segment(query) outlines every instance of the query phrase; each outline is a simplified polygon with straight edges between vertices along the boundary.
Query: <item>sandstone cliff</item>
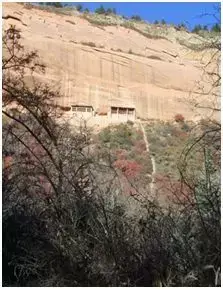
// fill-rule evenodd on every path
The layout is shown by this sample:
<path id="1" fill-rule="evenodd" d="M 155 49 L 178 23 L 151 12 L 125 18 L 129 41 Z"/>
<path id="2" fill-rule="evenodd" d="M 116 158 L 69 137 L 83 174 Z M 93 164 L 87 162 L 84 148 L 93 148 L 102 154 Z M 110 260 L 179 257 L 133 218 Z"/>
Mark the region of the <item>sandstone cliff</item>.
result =
<path id="1" fill-rule="evenodd" d="M 45 75 L 36 75 L 41 79 L 50 83 L 56 88 L 60 88 L 62 96 L 60 102 L 64 106 L 81 103 L 92 105 L 96 111 L 102 107 L 123 105 L 136 107 L 137 117 L 148 119 L 172 119 L 176 113 L 182 113 L 186 119 L 195 119 L 199 117 L 196 111 L 192 111 L 188 101 L 192 91 L 195 98 L 199 98 L 202 94 L 196 94 L 196 82 L 201 79 L 203 72 L 202 68 L 210 55 L 211 51 L 194 51 L 181 44 L 183 38 L 186 43 L 192 36 L 187 32 L 177 31 L 173 28 L 166 29 L 166 37 L 147 35 L 125 25 L 118 25 L 100 26 L 93 23 L 77 12 L 70 13 L 70 15 L 57 14 L 35 8 L 27 9 L 24 5 L 13 3 L 3 3 L 3 30 L 12 24 L 21 29 L 22 35 L 22 42 L 27 49 L 31 50 L 36 49 L 47 68 Z M 201 101 L 206 104 L 213 97 L 210 95 L 202 96 Z M 205 115 L 208 111 L 199 111 Z M 208 85 L 204 81 L 204 86 Z"/>

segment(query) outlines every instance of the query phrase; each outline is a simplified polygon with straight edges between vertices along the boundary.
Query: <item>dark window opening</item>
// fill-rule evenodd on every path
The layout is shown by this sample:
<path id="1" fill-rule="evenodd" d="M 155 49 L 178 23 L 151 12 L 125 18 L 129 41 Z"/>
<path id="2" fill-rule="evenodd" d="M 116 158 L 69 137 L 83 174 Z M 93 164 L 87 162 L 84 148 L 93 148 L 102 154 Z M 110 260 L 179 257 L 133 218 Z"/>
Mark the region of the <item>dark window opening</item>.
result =
<path id="1" fill-rule="evenodd" d="M 71 110 L 73 111 L 84 112 L 92 112 L 93 110 L 94 109 L 90 106 L 71 106 Z"/>
<path id="2" fill-rule="evenodd" d="M 112 107 L 111 110 L 112 115 L 113 114 L 117 114 L 118 112 L 118 108 L 116 107 Z"/>
<path id="3" fill-rule="evenodd" d="M 135 110 L 134 108 L 117 107 L 116 107 L 111 107 L 111 114 L 120 114 L 133 115 Z"/>
<path id="4" fill-rule="evenodd" d="M 128 114 L 133 115 L 134 113 L 134 109 L 133 108 L 129 108 L 128 110 Z"/>
<path id="5" fill-rule="evenodd" d="M 127 109 L 125 108 L 119 108 L 119 114 L 127 114 Z"/>
<path id="6" fill-rule="evenodd" d="M 77 107 L 77 111 L 82 112 L 86 112 L 86 107 Z"/>

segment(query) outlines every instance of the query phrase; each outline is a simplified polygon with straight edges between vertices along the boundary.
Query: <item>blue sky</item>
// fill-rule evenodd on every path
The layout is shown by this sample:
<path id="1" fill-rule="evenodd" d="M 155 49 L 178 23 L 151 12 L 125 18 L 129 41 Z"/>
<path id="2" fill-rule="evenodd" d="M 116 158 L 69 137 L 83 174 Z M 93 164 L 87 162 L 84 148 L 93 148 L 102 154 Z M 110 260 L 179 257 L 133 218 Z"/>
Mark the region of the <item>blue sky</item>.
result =
<path id="1" fill-rule="evenodd" d="M 88 8 L 92 12 L 102 4 L 106 8 L 115 8 L 118 14 L 124 15 L 128 17 L 134 15 L 139 15 L 143 19 L 148 21 L 152 23 L 156 20 L 160 20 L 164 19 L 168 23 L 178 24 L 183 22 L 187 25 L 189 29 L 193 28 L 196 24 L 208 25 L 212 25 L 216 20 L 211 16 L 200 17 L 200 15 L 206 13 L 210 14 L 215 13 L 214 6 L 219 5 L 219 2 L 162 2 L 140 2 L 93 2 L 77 2 L 82 4 L 84 8 Z"/>

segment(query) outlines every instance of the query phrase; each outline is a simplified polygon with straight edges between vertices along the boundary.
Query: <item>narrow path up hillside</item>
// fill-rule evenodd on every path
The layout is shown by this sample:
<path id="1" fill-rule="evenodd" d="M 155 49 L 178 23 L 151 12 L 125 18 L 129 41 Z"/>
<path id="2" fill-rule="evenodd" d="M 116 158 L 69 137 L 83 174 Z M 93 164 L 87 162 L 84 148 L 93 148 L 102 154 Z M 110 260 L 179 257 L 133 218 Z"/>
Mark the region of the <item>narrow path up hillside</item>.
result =
<path id="1" fill-rule="evenodd" d="M 143 138 L 145 142 L 146 146 L 146 150 L 148 153 L 151 159 L 152 165 L 152 174 L 150 176 L 152 180 L 150 184 L 150 189 L 152 197 L 153 196 L 155 196 L 155 180 L 154 176 L 156 172 L 156 167 L 155 160 L 154 156 L 150 155 L 150 151 L 149 146 L 148 138 L 147 138 L 144 126 L 140 120 L 139 119 L 139 124 L 143 133 Z"/>

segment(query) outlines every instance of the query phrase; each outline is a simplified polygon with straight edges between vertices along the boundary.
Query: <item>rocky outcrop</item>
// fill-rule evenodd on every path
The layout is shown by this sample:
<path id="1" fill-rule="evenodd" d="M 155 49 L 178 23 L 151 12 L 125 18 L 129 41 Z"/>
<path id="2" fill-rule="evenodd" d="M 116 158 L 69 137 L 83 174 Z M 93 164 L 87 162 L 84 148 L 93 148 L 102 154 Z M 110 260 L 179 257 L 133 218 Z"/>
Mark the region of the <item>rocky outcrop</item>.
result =
<path id="1" fill-rule="evenodd" d="M 119 26 L 101 26 L 94 25 L 76 13 L 72 15 L 63 15 L 45 11 L 36 8 L 28 9 L 23 5 L 14 3 L 3 3 L 3 30 L 12 24 L 21 29 L 23 45 L 29 50 L 37 50 L 42 61 L 47 67 L 45 75 L 37 75 L 42 81 L 46 81 L 56 88 L 61 90 L 60 104 L 66 106 L 81 102 L 93 106 L 96 111 L 102 107 L 125 105 L 136 107 L 137 117 L 144 119 L 172 119 L 177 112 L 184 115 L 186 119 L 195 119 L 197 115 L 191 108 L 188 102 L 189 95 L 195 91 L 196 83 L 202 76 L 201 52 L 191 51 L 175 41 L 161 38 L 149 38 L 134 30 Z M 206 103 L 211 99 L 209 94 L 201 99 Z M 201 96 L 197 93 L 196 97 Z"/>

